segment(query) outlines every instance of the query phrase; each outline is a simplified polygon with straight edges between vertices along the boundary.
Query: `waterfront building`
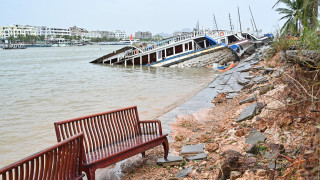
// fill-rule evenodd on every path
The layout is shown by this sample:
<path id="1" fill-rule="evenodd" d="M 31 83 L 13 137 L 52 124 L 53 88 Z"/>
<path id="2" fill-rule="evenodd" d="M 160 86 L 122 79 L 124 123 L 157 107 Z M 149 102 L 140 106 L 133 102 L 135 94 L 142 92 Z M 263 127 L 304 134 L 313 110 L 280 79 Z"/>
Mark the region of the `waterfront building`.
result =
<path id="1" fill-rule="evenodd" d="M 59 28 L 53 28 L 45 26 L 34 26 L 36 34 L 34 35 L 40 35 L 38 36 L 44 35 L 46 39 L 47 38 L 54 38 L 58 37 L 69 36 L 71 35 L 70 30 L 71 29 Z"/>
<path id="2" fill-rule="evenodd" d="M 71 37 L 72 36 L 78 36 L 82 37 L 83 35 L 83 33 L 88 33 L 88 31 L 86 29 L 77 27 L 78 26 L 74 26 L 69 28 L 70 30 Z"/>
<path id="3" fill-rule="evenodd" d="M 135 38 L 138 39 L 148 39 L 152 38 L 152 33 L 148 31 L 144 32 L 143 32 L 137 31 L 139 32 L 135 32 Z"/>
<path id="4" fill-rule="evenodd" d="M 13 24 L 11 25 L 0 27 L 0 38 L 2 39 L 6 39 L 11 36 L 15 37 L 15 38 L 19 36 L 20 35 L 24 36 L 29 35 L 36 35 L 36 29 L 34 27 L 26 25 L 27 26 L 23 25 Z"/>
<path id="5" fill-rule="evenodd" d="M 102 37 L 100 31 L 90 31 L 86 33 L 82 33 L 82 37 L 85 38 L 90 38 L 88 39 L 97 38 L 101 38 Z"/>
<path id="6" fill-rule="evenodd" d="M 115 38 L 118 39 L 125 39 L 127 36 L 125 31 L 117 30 L 115 32 Z"/>

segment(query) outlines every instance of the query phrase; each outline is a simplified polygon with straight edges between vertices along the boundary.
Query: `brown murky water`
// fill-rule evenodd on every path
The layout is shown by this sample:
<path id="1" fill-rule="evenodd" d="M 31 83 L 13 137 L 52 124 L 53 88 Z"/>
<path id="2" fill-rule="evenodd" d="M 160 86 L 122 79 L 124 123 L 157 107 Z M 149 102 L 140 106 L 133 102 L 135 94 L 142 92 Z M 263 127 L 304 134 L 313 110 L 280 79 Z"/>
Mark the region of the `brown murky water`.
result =
<path id="1" fill-rule="evenodd" d="M 74 47 L 30 48 L 23 50 L 0 50 L 0 135 L 0 168 L 56 143 L 53 122 L 123 107 L 137 105 L 141 119 L 151 118 L 173 103 L 189 94 L 196 89 L 202 86 L 214 77 L 214 73 L 208 69 L 151 68 L 147 67 L 102 66 L 88 63 L 92 60 L 120 48 L 120 46 L 94 46 Z"/>

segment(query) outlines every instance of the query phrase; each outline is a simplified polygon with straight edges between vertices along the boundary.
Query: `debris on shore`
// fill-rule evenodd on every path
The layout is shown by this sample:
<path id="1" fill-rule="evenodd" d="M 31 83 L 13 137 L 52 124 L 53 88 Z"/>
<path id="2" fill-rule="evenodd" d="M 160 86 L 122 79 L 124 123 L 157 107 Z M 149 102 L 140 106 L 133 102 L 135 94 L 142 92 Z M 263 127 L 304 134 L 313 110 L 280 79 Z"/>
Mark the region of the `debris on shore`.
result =
<path id="1" fill-rule="evenodd" d="M 268 59 L 268 48 L 246 60 L 232 71 L 225 72 L 216 79 L 217 87 L 211 87 L 221 92 L 211 100 L 215 106 L 210 109 L 204 109 L 193 114 L 177 116 L 176 121 L 171 124 L 173 131 L 171 135 L 173 140 L 170 144 L 170 155 L 176 163 L 157 163 L 162 156 L 162 146 L 146 152 L 147 156 L 139 166 L 131 170 L 123 179 L 229 179 L 233 180 L 256 179 L 312 179 L 319 176 L 320 170 L 319 160 L 320 152 L 320 106 L 319 99 L 311 99 L 320 94 L 308 94 L 310 88 L 319 93 L 319 86 L 320 76 L 317 72 L 303 71 L 302 67 L 285 61 L 281 61 L 279 53 Z M 195 150 L 199 149 L 191 154 L 191 150 Z"/>

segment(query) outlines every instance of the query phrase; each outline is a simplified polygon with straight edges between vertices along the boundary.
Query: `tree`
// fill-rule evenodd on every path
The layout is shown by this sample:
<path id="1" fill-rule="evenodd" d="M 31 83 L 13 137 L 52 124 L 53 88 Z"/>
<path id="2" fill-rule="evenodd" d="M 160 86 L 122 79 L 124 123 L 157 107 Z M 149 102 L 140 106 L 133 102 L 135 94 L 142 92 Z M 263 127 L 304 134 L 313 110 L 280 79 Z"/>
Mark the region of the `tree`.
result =
<path id="1" fill-rule="evenodd" d="M 301 29 L 303 24 L 304 24 L 303 19 L 304 21 L 304 0 L 278 0 L 276 4 L 272 7 L 274 7 L 280 3 L 282 3 L 287 7 L 285 8 L 277 8 L 276 11 L 280 13 L 278 14 L 284 14 L 284 16 L 278 20 L 281 20 L 286 19 L 286 21 L 281 29 L 281 32 L 295 34 L 299 33 Z"/>
<path id="2" fill-rule="evenodd" d="M 8 39 L 10 43 L 14 43 L 15 38 L 13 37 L 15 36 L 10 35 L 8 38 Z"/>
<path id="3" fill-rule="evenodd" d="M 287 20 L 281 30 L 282 32 L 286 33 L 299 34 L 303 28 L 307 27 L 308 28 L 315 29 L 318 23 L 318 12 L 319 0 L 278 0 L 273 7 L 273 8 L 279 4 L 279 3 L 283 3 L 286 7 L 287 8 L 278 8 L 276 9 L 280 14 L 284 14 L 284 16 L 278 20 L 286 19 L 288 19 Z"/>

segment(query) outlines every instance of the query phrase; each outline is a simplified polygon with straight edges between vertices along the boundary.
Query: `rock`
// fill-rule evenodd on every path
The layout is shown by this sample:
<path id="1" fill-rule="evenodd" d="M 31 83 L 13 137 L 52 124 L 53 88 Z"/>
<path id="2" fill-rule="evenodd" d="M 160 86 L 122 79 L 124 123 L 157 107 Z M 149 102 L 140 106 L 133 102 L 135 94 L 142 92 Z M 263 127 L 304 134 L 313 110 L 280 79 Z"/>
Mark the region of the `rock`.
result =
<path id="1" fill-rule="evenodd" d="M 199 154 L 195 155 L 197 156 L 186 157 L 187 162 L 188 161 L 197 160 L 202 160 L 207 158 L 207 154 L 205 153 L 201 153 Z"/>
<path id="2" fill-rule="evenodd" d="M 183 157 L 179 156 L 168 156 L 167 160 L 163 159 L 165 158 L 160 158 L 157 160 L 157 164 L 164 166 L 172 166 L 179 165 L 183 163 Z"/>
<path id="3" fill-rule="evenodd" d="M 243 136 L 244 134 L 244 130 L 242 129 L 238 130 L 235 132 L 235 134 L 238 138 L 239 137 Z"/>
<path id="4" fill-rule="evenodd" d="M 262 95 L 273 89 L 274 89 L 274 85 L 273 84 L 269 84 L 269 85 L 262 86 L 259 91 L 259 94 Z"/>
<path id="5" fill-rule="evenodd" d="M 262 169 L 258 169 L 256 173 L 256 175 L 261 176 L 259 177 L 264 176 L 266 175 L 266 170 Z"/>
<path id="6" fill-rule="evenodd" d="M 282 70 L 279 70 L 275 71 L 272 75 L 273 78 L 277 78 L 281 77 L 284 71 Z"/>
<path id="7" fill-rule="evenodd" d="M 241 176 L 241 173 L 237 171 L 231 171 L 230 176 L 230 180 L 235 180 Z"/>
<path id="8" fill-rule="evenodd" d="M 261 111 L 266 105 L 260 102 L 257 102 L 256 104 L 256 108 L 255 112 L 256 110 L 256 115 L 260 114 Z"/>
<path id="9" fill-rule="evenodd" d="M 283 164 L 281 164 L 277 162 L 276 161 L 276 165 L 275 162 L 272 162 L 268 163 L 268 168 L 274 170 L 272 169 L 281 170 L 282 167 L 284 167 Z"/>
<path id="10" fill-rule="evenodd" d="M 230 149 L 226 151 L 226 155 L 225 155 L 227 160 L 228 161 L 226 161 L 229 166 L 233 168 L 237 168 L 241 166 L 241 162 L 239 162 L 240 157 L 242 157 L 242 155 L 238 152 Z"/>
<path id="11" fill-rule="evenodd" d="M 197 144 L 199 145 L 187 145 L 183 146 L 180 154 L 183 155 L 194 155 L 199 153 L 203 153 L 204 151 L 204 146 L 206 145 L 202 144 Z"/>
<path id="12" fill-rule="evenodd" d="M 175 137 L 175 141 L 180 141 L 184 140 L 184 136 L 182 135 L 178 135 L 176 136 Z"/>
<path id="13" fill-rule="evenodd" d="M 219 147 L 219 144 L 215 143 L 210 143 L 206 145 L 206 149 L 208 152 L 212 152 L 216 151 Z"/>
<path id="14" fill-rule="evenodd" d="M 201 130 L 200 128 L 197 128 L 192 131 L 193 132 L 197 132 Z"/>
<path id="15" fill-rule="evenodd" d="M 258 149 L 256 145 L 257 144 L 251 144 L 246 148 L 245 152 L 246 150 L 246 153 L 249 153 L 257 155 L 258 153 Z"/>
<path id="16" fill-rule="evenodd" d="M 282 62 L 285 62 L 286 60 L 286 51 L 280 51 L 280 58 Z"/>
<path id="17" fill-rule="evenodd" d="M 269 74 L 271 72 L 277 71 L 273 68 L 265 68 L 265 71 L 264 69 L 263 74 Z"/>
<path id="18" fill-rule="evenodd" d="M 269 147 L 273 153 L 274 152 L 285 153 L 285 150 L 284 145 L 280 144 L 270 144 Z"/>
<path id="19" fill-rule="evenodd" d="M 268 151 L 263 154 L 263 156 L 264 158 L 269 160 L 274 161 L 280 153 L 284 153 L 285 151 L 284 146 L 281 144 L 272 144 L 268 145 L 269 149 L 271 149 L 271 151 Z"/>
<path id="20" fill-rule="evenodd" d="M 192 165 L 191 167 L 184 169 L 178 172 L 176 175 L 177 178 L 182 178 L 187 177 L 190 172 L 192 171 L 193 167 Z"/>
<path id="21" fill-rule="evenodd" d="M 245 142 L 252 145 L 256 144 L 260 142 L 264 142 L 266 139 L 264 135 L 260 132 L 259 132 L 254 129 L 252 130 L 251 131 Z"/>
<path id="22" fill-rule="evenodd" d="M 257 100 L 256 95 L 253 95 L 239 102 L 240 105 L 243 104 L 252 102 Z"/>
<path id="23" fill-rule="evenodd" d="M 255 115 L 259 114 L 264 106 L 263 104 L 258 102 L 259 103 L 255 103 L 250 105 L 245 108 L 237 119 L 236 122 L 241 122 L 246 120 L 249 119 L 253 118 Z"/>

